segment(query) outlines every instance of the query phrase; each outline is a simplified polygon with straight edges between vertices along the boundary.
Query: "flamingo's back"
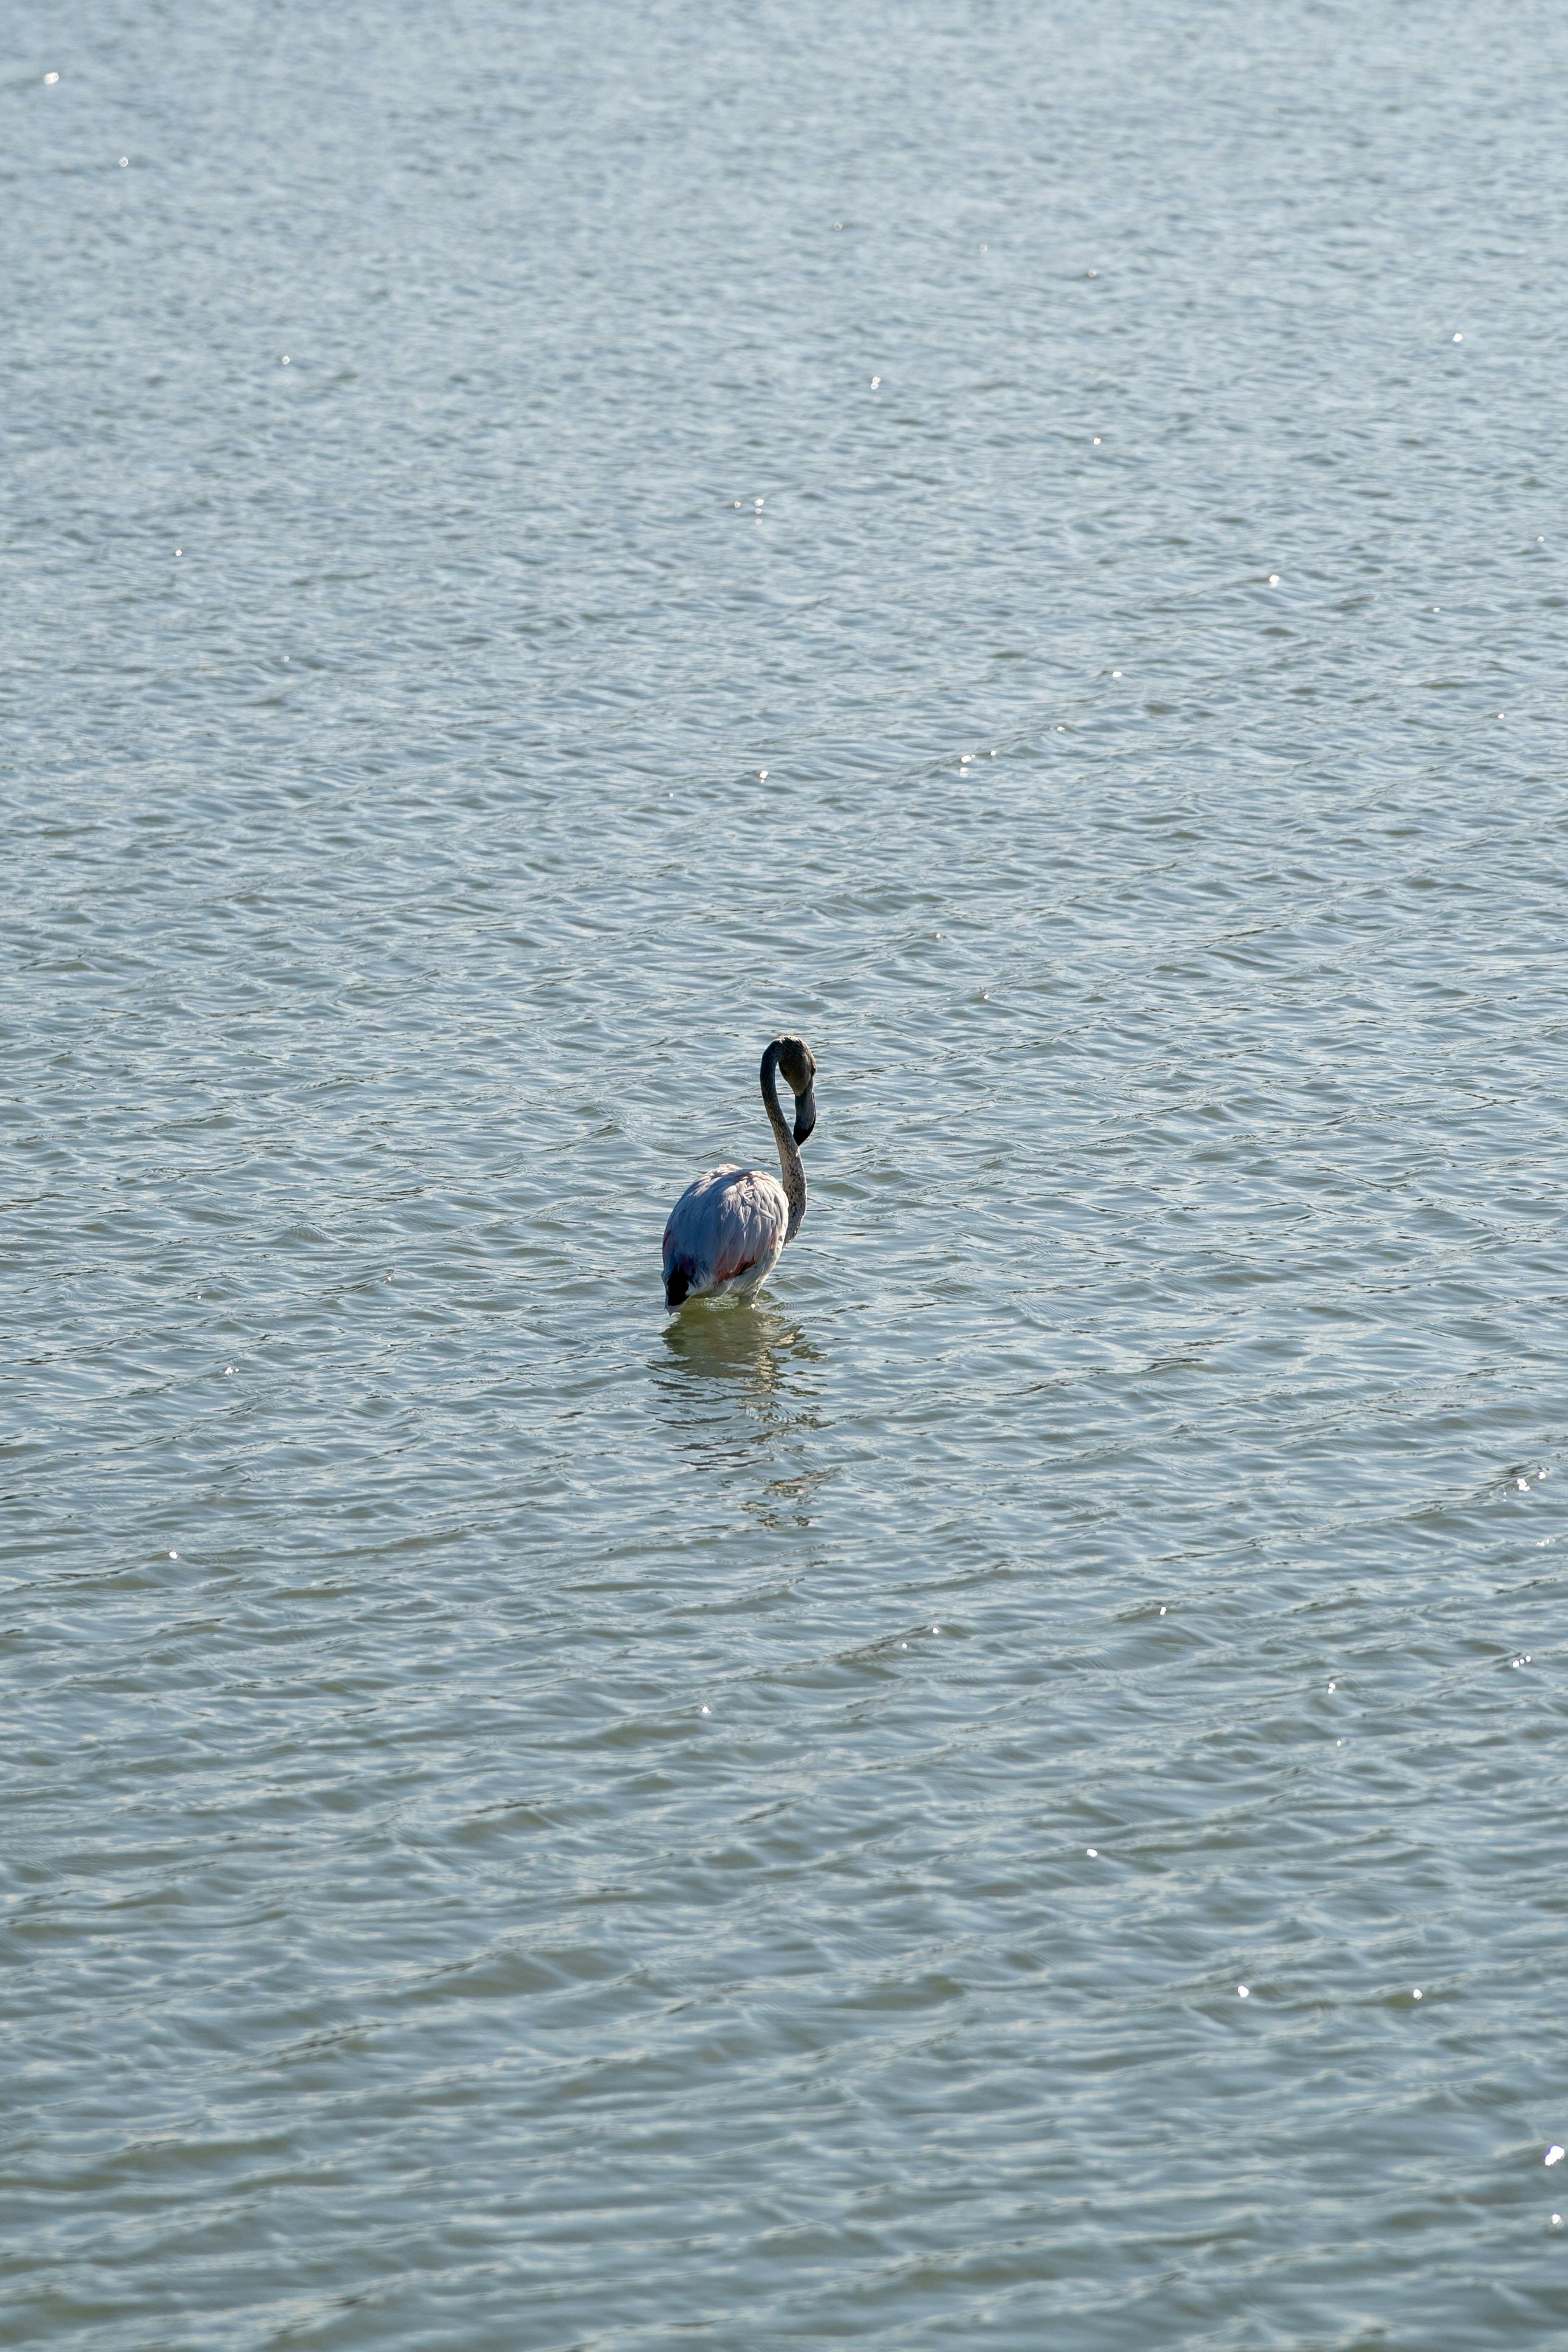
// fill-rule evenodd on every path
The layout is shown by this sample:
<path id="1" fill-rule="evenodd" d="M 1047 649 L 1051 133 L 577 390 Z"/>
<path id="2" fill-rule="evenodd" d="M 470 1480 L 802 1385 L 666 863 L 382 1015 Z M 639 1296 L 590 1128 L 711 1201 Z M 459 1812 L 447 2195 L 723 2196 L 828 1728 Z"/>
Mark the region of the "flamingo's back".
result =
<path id="1" fill-rule="evenodd" d="M 790 1209 L 781 1182 L 763 1171 L 727 1165 L 702 1173 L 687 1188 L 671 1212 L 663 1237 L 663 1263 L 667 1307 L 677 1307 L 690 1297 L 755 1287 L 770 1272 L 784 1244 Z"/>

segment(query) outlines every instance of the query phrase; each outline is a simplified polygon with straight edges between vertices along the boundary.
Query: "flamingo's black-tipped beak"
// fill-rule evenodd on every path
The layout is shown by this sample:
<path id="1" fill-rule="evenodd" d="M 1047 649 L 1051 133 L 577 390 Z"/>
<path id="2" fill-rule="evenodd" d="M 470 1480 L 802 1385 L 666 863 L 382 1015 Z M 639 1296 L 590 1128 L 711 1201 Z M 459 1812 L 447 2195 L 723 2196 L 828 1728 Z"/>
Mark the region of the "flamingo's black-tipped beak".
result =
<path id="1" fill-rule="evenodd" d="M 809 1087 L 805 1094 L 796 1096 L 794 1137 L 797 1145 L 804 1143 L 813 1132 L 816 1118 L 814 1087 Z"/>

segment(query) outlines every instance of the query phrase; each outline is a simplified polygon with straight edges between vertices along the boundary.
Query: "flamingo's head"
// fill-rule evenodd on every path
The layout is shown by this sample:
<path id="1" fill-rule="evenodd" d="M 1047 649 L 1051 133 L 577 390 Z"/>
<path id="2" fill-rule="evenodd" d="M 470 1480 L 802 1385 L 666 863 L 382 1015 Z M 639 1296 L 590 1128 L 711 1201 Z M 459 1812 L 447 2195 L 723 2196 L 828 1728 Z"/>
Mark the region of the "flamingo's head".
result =
<path id="1" fill-rule="evenodd" d="M 816 1065 L 814 1057 L 803 1040 L 795 1036 L 782 1036 L 777 1041 L 777 1067 L 795 1097 L 795 1139 L 797 1145 L 805 1142 L 814 1130 L 816 1117 L 814 1092 Z"/>

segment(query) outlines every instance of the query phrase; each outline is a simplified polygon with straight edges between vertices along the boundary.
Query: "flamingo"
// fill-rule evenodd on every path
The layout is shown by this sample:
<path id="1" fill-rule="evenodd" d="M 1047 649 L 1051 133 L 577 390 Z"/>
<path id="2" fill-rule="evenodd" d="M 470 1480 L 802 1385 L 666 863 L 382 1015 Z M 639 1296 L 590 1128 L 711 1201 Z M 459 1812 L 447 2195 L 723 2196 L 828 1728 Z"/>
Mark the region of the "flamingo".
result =
<path id="1" fill-rule="evenodd" d="M 762 1096 L 777 1142 L 783 1183 L 765 1171 L 726 1164 L 702 1173 L 687 1188 L 672 1210 L 663 1235 L 663 1265 L 667 1308 L 675 1309 L 692 1297 L 756 1290 L 771 1271 L 783 1247 L 795 1237 L 806 1210 L 806 1182 L 798 1147 L 811 1135 L 816 1122 L 814 1057 L 802 1039 L 785 1035 L 773 1038 L 763 1053 L 760 1075 Z M 795 1097 L 794 1133 L 778 1103 L 774 1075 L 781 1070 Z"/>

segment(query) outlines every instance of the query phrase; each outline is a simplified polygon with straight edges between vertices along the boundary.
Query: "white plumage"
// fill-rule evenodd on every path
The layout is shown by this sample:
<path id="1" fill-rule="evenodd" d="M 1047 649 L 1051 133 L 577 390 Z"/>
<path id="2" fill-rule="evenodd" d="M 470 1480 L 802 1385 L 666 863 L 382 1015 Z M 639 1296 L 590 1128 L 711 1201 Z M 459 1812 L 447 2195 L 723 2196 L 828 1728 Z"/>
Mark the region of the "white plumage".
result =
<path id="1" fill-rule="evenodd" d="M 763 1171 L 727 1164 L 702 1173 L 685 1190 L 671 1213 L 662 1239 L 666 1305 L 673 1309 L 693 1297 L 755 1290 L 772 1270 L 784 1246 L 797 1232 L 806 1206 L 805 1179 L 798 1148 L 815 1127 L 814 1059 L 801 1039 L 783 1037 L 773 1040 L 762 1056 L 761 1089 L 779 1149 L 783 1182 Z M 794 1133 L 778 1105 L 774 1073 L 781 1070 L 795 1097 Z"/>
<path id="2" fill-rule="evenodd" d="M 671 1212 L 664 1237 L 664 1268 L 667 1286 L 674 1265 L 689 1266 L 687 1296 L 752 1289 L 770 1273 L 783 1247 L 788 1224 L 789 1204 L 780 1181 L 763 1171 L 726 1165 L 703 1173 L 689 1185 Z"/>

